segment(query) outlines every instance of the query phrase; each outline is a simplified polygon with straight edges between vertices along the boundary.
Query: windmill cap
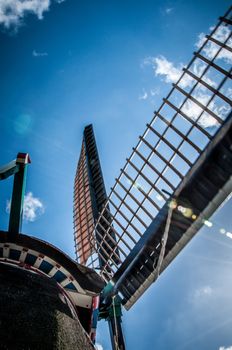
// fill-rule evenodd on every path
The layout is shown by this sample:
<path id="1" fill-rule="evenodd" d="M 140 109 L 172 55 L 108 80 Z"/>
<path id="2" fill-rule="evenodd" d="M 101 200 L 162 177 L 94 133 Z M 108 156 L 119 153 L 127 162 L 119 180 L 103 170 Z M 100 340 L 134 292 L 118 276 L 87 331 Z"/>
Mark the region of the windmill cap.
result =
<path id="1" fill-rule="evenodd" d="M 19 153 L 17 154 L 16 163 L 28 164 L 32 162 L 31 161 L 30 157 L 28 153 Z"/>

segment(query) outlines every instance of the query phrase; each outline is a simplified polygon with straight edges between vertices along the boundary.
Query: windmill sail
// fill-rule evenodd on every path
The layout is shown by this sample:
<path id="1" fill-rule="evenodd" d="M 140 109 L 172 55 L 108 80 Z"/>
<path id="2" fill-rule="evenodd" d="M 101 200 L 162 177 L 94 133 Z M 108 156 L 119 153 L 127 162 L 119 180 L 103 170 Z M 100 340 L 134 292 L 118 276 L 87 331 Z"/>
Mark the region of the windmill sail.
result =
<path id="1" fill-rule="evenodd" d="M 88 125 L 85 129 L 82 143 L 81 152 L 76 172 L 74 188 L 74 234 L 76 253 L 77 258 L 79 262 L 86 265 L 90 265 L 95 268 L 103 268 L 109 254 L 113 251 L 112 255 L 117 265 L 119 262 L 119 256 L 117 248 L 115 236 L 113 230 L 110 231 L 103 245 L 101 239 L 104 231 L 111 223 L 111 215 L 109 211 L 108 205 L 106 205 L 104 214 L 99 222 L 99 229 L 95 237 L 94 232 L 94 226 L 105 203 L 107 198 L 95 139 L 92 125 Z M 93 252 L 98 251 L 100 252 L 99 257 Z M 111 271 L 107 269 L 107 274 Z"/>
<path id="2" fill-rule="evenodd" d="M 232 7 L 220 18 L 217 26 L 201 41 L 201 45 L 182 74 L 160 106 L 130 155 L 116 180 L 107 199 L 94 137 L 91 125 L 85 129 L 80 159 L 78 164 L 75 182 L 74 211 L 74 219 L 76 250 L 80 262 L 99 269 L 102 277 L 113 285 L 115 292 L 119 292 L 125 307 L 129 309 L 178 254 L 219 206 L 232 190 L 232 116 L 231 112 L 232 100 L 231 86 L 232 40 L 231 25 Z"/>
<path id="3" fill-rule="evenodd" d="M 183 73 L 154 115 L 137 145 L 121 170 L 95 226 L 95 235 L 98 239 L 97 253 L 104 263 L 101 267 L 101 273 L 105 280 L 113 282 L 128 310 L 201 227 L 206 219 L 213 213 L 232 190 L 231 127 L 232 122 L 231 111 L 231 70 L 232 56 L 231 19 L 231 7 L 211 33 L 202 40 L 202 44 L 187 67 L 183 69 Z M 104 228 L 102 225 L 102 220 L 110 213 L 111 219 Z M 164 246 L 163 241 L 168 219 L 169 227 L 167 241 Z M 110 248 L 108 244 L 113 231 L 114 235 L 113 244 Z M 102 249 L 106 244 L 108 249 Z"/>

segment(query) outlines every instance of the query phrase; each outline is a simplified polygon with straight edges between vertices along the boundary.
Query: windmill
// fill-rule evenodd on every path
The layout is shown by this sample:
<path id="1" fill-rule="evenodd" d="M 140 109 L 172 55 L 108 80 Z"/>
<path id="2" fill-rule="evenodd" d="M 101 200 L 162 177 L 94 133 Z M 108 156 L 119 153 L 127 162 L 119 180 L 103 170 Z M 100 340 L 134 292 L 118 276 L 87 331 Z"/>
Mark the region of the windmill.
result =
<path id="1" fill-rule="evenodd" d="M 180 78 L 173 86 L 154 116 L 128 158 L 108 196 L 106 194 L 92 125 L 85 127 L 80 157 L 77 168 L 74 190 L 74 238 L 78 262 L 96 269 L 105 281 L 105 287 L 101 294 L 98 317 L 108 319 L 113 350 L 125 349 L 121 325 L 121 304 L 128 311 L 195 235 L 232 191 L 232 118 L 231 107 L 232 103 L 231 86 L 232 39 L 231 26 L 232 8 L 230 8 L 210 33 L 202 41 L 202 45 L 185 68 Z"/>

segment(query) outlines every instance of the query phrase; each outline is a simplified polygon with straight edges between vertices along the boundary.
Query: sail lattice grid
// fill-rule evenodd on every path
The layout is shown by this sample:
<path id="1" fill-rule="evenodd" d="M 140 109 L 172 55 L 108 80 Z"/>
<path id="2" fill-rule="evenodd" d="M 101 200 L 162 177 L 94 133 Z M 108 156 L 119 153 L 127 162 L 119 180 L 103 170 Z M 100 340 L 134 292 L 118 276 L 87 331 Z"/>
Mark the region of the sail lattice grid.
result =
<path id="1" fill-rule="evenodd" d="M 119 249 L 121 263 L 125 260 L 161 209 L 188 173 L 216 133 L 224 123 L 231 110 L 232 100 L 231 72 L 232 54 L 231 21 L 231 8 L 224 17 L 220 19 L 218 24 L 209 35 L 202 39 L 202 44 L 187 67 L 183 69 L 183 74 L 171 90 L 147 127 L 143 135 L 139 137 L 139 142 L 126 162 L 112 189 L 105 207 L 100 216 L 95 228 L 95 234 L 101 235 L 101 245 L 108 239 L 108 232 L 114 231 L 116 240 L 114 245 Z M 107 280 L 111 280 L 120 265 L 115 260 L 114 248 L 103 258 L 104 262 L 102 273 Z M 107 228 L 103 228 L 101 222 L 110 209 L 111 219 Z M 160 243 L 154 249 L 154 256 L 159 255 Z M 101 255 L 99 246 L 96 251 Z"/>
<path id="2" fill-rule="evenodd" d="M 232 40 L 231 25 L 232 7 L 207 36 L 201 38 L 199 48 L 188 65 L 183 70 L 182 74 L 160 106 L 130 155 L 120 173 L 107 199 L 95 141 L 92 129 L 85 129 L 82 149 L 75 180 L 74 207 L 74 219 L 76 250 L 80 262 L 98 270 L 106 282 L 111 281 L 121 296 L 126 308 L 130 308 L 134 303 L 188 242 L 199 230 L 203 224 L 205 218 L 209 217 L 220 205 L 232 189 L 232 154 L 231 150 L 232 116 L 231 110 L 232 102 L 231 68 L 232 60 Z M 163 243 L 163 238 L 170 206 L 174 198 L 184 211 L 173 209 L 169 234 L 162 261 L 160 259 Z"/>

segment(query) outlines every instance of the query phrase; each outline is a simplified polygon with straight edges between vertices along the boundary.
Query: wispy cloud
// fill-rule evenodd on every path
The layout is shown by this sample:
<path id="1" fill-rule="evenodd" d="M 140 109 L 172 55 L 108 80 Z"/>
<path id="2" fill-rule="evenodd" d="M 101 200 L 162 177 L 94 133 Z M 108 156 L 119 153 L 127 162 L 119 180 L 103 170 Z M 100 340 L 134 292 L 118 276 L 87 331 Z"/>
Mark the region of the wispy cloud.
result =
<path id="1" fill-rule="evenodd" d="M 154 70 L 155 76 L 160 76 L 164 82 L 169 83 L 176 83 L 180 77 L 183 73 L 183 69 L 185 66 L 183 63 L 175 64 L 167 59 L 164 55 L 160 55 L 155 57 L 149 56 L 144 59 L 141 64 L 141 68 L 148 66 L 152 66 L 153 70 Z M 203 62 L 195 61 L 191 67 L 194 74 L 198 76 L 201 76 L 206 66 Z M 184 88 L 187 87 L 192 86 L 195 80 L 185 73 L 179 83 L 179 85 Z M 204 81 L 211 85 L 215 87 L 216 84 L 210 79 L 204 76 Z"/>
<path id="2" fill-rule="evenodd" d="M 150 92 L 151 96 L 156 96 L 160 94 L 160 89 L 158 88 L 153 88 L 155 89 L 151 89 Z"/>
<path id="3" fill-rule="evenodd" d="M 185 114 L 191 118 L 191 119 L 196 120 L 202 112 L 202 108 L 196 104 L 191 100 L 188 99 L 181 109 Z M 205 113 L 204 113 L 202 117 L 200 118 L 199 123 L 201 126 L 205 128 L 215 126 L 218 124 L 217 120 L 211 116 Z M 204 105 L 206 104 L 208 99 L 207 96 L 207 95 L 202 94 L 198 94 L 197 99 L 200 102 Z"/>
<path id="4" fill-rule="evenodd" d="M 167 60 L 164 56 L 161 55 L 156 57 L 148 57 L 143 60 L 142 67 L 150 65 L 153 69 L 156 76 L 160 76 L 164 82 L 169 83 L 176 83 L 179 79 L 183 73 L 182 68 L 183 70 L 184 64 L 180 63 L 176 65 L 172 62 Z M 209 114 L 205 112 L 202 114 L 202 109 L 199 105 L 195 104 L 192 100 L 188 99 L 181 108 L 184 113 L 190 118 L 196 121 L 201 113 L 202 115 L 198 122 L 198 124 L 205 128 L 213 127 L 218 125 L 218 121 L 214 117 Z M 203 85 L 199 85 L 195 89 L 193 95 L 201 104 L 205 106 L 208 104 L 208 108 L 223 120 L 228 114 L 230 109 L 229 105 L 219 105 L 215 99 L 208 103 L 211 97 Z M 195 80 L 187 74 L 185 73 L 177 84 L 183 88 L 192 87 L 195 82 Z M 205 65 L 200 63 L 196 60 L 191 67 L 193 73 L 197 76 L 201 76 L 205 68 Z M 212 86 L 215 86 L 215 82 L 208 77 L 204 77 L 205 81 Z M 179 103 L 177 100 L 176 102 L 178 105 Z"/>
<path id="5" fill-rule="evenodd" d="M 227 347 L 221 346 L 220 345 L 219 350 L 232 350 L 232 346 Z"/>
<path id="6" fill-rule="evenodd" d="M 221 42 L 225 42 L 229 36 L 231 32 L 230 29 L 226 26 L 222 25 L 218 27 L 218 28 L 213 35 L 213 37 Z M 204 46 L 203 51 L 206 56 L 210 59 L 214 58 L 218 51 L 220 47 L 212 41 L 208 41 L 208 43 Z M 219 54 L 218 53 L 217 59 L 224 59 L 227 63 L 232 63 L 232 54 L 230 51 L 226 49 L 222 49 Z M 206 40 L 205 33 L 200 33 L 198 37 L 198 40 L 195 45 L 198 49 L 204 44 Z M 232 47 L 232 39 L 230 38 L 227 42 L 226 44 L 231 47 Z M 211 27 L 210 30 L 213 30 L 213 27 Z"/>
<path id="7" fill-rule="evenodd" d="M 45 210 L 44 206 L 42 202 L 39 198 L 34 197 L 32 192 L 28 192 L 25 196 L 24 199 L 23 214 L 23 218 L 27 221 L 32 222 L 36 220 L 39 216 L 43 214 Z M 9 213 L 10 212 L 11 202 L 9 199 L 7 202 L 6 208 L 6 212 Z"/>
<path id="8" fill-rule="evenodd" d="M 203 286 L 201 286 L 190 291 L 188 298 L 188 300 L 191 305 L 192 306 L 197 309 L 202 307 L 206 307 L 208 304 L 212 302 L 212 298 L 216 297 L 215 296 L 215 291 L 211 286 L 207 285 Z"/>
<path id="9" fill-rule="evenodd" d="M 148 94 L 144 88 L 143 90 L 143 94 L 141 95 L 139 95 L 139 100 L 146 100 L 148 98 Z"/>
<path id="10" fill-rule="evenodd" d="M 32 55 L 35 57 L 43 57 L 48 56 L 48 53 L 46 52 L 38 52 L 35 50 L 33 50 Z"/>
<path id="11" fill-rule="evenodd" d="M 164 76 L 164 78 L 165 82 L 169 83 L 176 82 L 179 78 L 182 72 L 183 65 L 181 64 L 179 64 L 176 68 L 173 63 L 167 60 L 164 56 L 160 55 L 160 56 L 154 58 L 154 67 L 153 65 L 154 71 L 156 76 L 161 75 L 159 76 Z"/>
<path id="12" fill-rule="evenodd" d="M 165 13 L 168 15 L 173 12 L 173 8 L 169 8 L 171 7 L 165 9 Z"/>
<path id="13" fill-rule="evenodd" d="M 184 104 L 181 109 L 184 113 L 192 119 L 197 120 L 201 113 L 202 115 L 201 116 L 198 122 L 198 124 L 205 128 L 217 126 L 219 125 L 218 121 L 212 116 L 205 112 L 202 114 L 202 108 L 198 105 L 193 102 L 192 100 L 188 99 Z M 209 109 L 222 119 L 225 119 L 228 114 L 230 110 L 230 109 L 229 105 L 223 105 L 219 106 L 213 99 L 209 104 L 208 103 L 211 97 L 211 96 L 200 89 L 199 88 L 194 95 L 195 99 L 203 105 L 206 106 L 207 104 Z"/>
<path id="14" fill-rule="evenodd" d="M 153 104 L 154 102 L 154 98 L 153 100 L 154 96 L 155 96 L 159 95 L 160 91 L 160 89 L 158 88 L 154 88 L 147 90 L 144 88 L 142 90 L 143 92 L 139 95 L 138 99 L 141 100 L 147 100 Z"/>
<path id="15" fill-rule="evenodd" d="M 186 66 L 183 63 L 175 64 L 162 55 L 159 55 L 154 57 L 150 56 L 145 58 L 141 64 L 142 69 L 149 64 L 153 67 L 155 75 L 163 78 L 166 83 L 175 83 L 180 77 L 182 73 L 182 69 Z M 223 43 L 227 40 L 231 32 L 227 26 L 222 25 L 217 28 L 218 29 L 214 32 L 213 37 Z M 204 46 L 203 51 L 208 58 L 212 59 L 215 55 L 219 49 L 218 45 L 211 41 L 207 41 L 209 42 Z M 228 50 L 222 49 L 216 58 L 224 59 L 226 62 L 231 63 L 232 61 L 232 53 Z M 200 76 L 206 65 L 195 62 L 192 68 L 194 73 Z M 181 80 L 180 84 L 183 88 L 188 86 L 192 83 L 193 79 L 188 75 L 184 75 Z M 202 47 L 206 40 L 205 33 L 200 33 L 197 41 L 195 45 L 198 49 Z M 227 46 L 232 47 L 232 37 L 226 42 Z M 212 81 L 208 79 L 207 82 L 213 86 L 216 85 Z M 169 8 L 165 11 L 171 10 L 169 12 L 173 9 Z M 213 27 L 209 28 L 212 32 Z"/>
<path id="16" fill-rule="evenodd" d="M 151 66 L 156 77 L 160 77 L 166 83 L 176 83 L 180 79 L 178 85 L 184 89 L 188 87 L 192 87 L 196 81 L 189 75 L 187 73 L 183 74 L 184 63 L 175 64 L 162 55 L 159 55 L 154 57 L 150 56 L 145 58 L 142 63 L 141 67 Z M 194 89 L 193 96 L 203 105 L 208 107 L 213 112 L 222 119 L 225 119 L 229 112 L 230 108 L 228 104 L 220 105 L 218 101 L 214 99 L 210 102 L 211 95 L 203 85 L 198 84 L 197 88 Z M 188 99 L 181 109 L 188 117 L 196 121 L 201 114 L 199 121 L 198 119 L 198 124 L 205 128 L 214 127 L 219 125 L 217 120 L 212 116 L 206 112 L 202 113 L 202 108 L 191 100 Z M 215 39 L 224 42 L 230 36 L 230 30 L 225 26 L 220 26 L 213 35 Z M 204 54 L 211 59 L 215 56 L 219 48 L 219 46 L 209 40 L 203 49 Z M 202 76 L 206 67 L 205 63 L 197 60 L 191 64 L 190 70 L 197 76 Z M 232 62 L 232 54 L 228 50 L 222 49 L 217 58 L 224 59 L 227 63 Z M 214 81 L 214 77 L 209 77 L 206 73 L 202 79 L 214 88 L 218 84 Z M 195 45 L 198 49 L 203 45 L 206 39 L 204 33 L 201 33 Z M 227 43 L 228 46 L 232 47 L 232 39 L 228 39 Z M 228 88 L 226 94 L 230 94 L 230 88 Z M 176 101 L 177 105 L 180 102 Z"/>
<path id="17" fill-rule="evenodd" d="M 156 57 L 146 57 L 143 61 L 141 66 L 143 67 L 149 65 L 151 65 L 154 71 L 156 77 L 157 76 L 161 76 L 166 83 L 175 83 L 180 77 L 183 72 L 182 70 L 184 66 L 182 63 L 179 64 L 175 66 L 173 62 L 169 61 L 167 58 L 162 55 L 160 55 Z M 185 75 L 186 76 L 182 78 L 180 85 L 183 87 L 189 86 L 193 79 L 189 76 Z"/>
<path id="18" fill-rule="evenodd" d="M 194 297 L 195 299 L 205 297 L 211 296 L 213 292 L 213 289 L 209 286 L 205 286 L 200 288 L 199 288 L 195 290 L 194 295 Z"/>

